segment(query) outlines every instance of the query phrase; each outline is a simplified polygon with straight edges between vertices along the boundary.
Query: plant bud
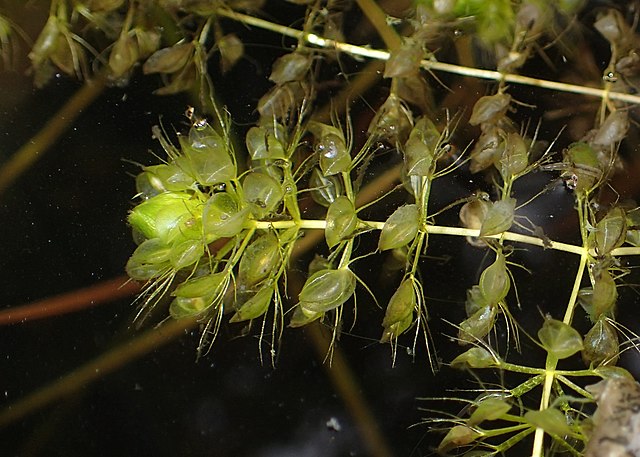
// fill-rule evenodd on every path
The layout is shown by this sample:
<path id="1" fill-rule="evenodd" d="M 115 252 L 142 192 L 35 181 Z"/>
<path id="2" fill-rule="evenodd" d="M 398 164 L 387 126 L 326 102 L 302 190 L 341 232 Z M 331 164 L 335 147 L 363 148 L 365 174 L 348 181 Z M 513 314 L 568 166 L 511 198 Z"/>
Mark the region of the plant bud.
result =
<path id="1" fill-rule="evenodd" d="M 495 124 L 503 117 L 504 117 L 511 103 L 511 95 L 504 93 L 500 93 L 481 97 L 474 106 L 469 122 L 470 125 L 491 124 Z"/>
<path id="2" fill-rule="evenodd" d="M 322 313 L 337 308 L 347 301 L 355 292 L 356 282 L 356 278 L 352 271 L 345 267 L 334 270 L 320 270 L 309 277 L 305 283 L 299 296 L 299 307 L 306 312 L 317 313 Z"/>
<path id="3" fill-rule="evenodd" d="M 386 310 L 382 325 L 384 329 L 381 339 L 381 343 L 396 339 L 405 331 L 410 327 L 413 322 L 413 314 L 416 308 L 417 304 L 416 290 L 414 284 L 415 279 L 410 277 L 402 281 L 402 282 L 390 300 Z"/>
<path id="4" fill-rule="evenodd" d="M 516 203 L 516 199 L 512 198 L 507 198 L 507 199 L 494 202 L 488 208 L 485 218 L 482 223 L 480 230 L 479 236 L 489 236 L 496 235 L 509 230 L 513 222 Z"/>
<path id="5" fill-rule="evenodd" d="M 255 239 L 245 250 L 239 263 L 238 274 L 238 283 L 250 288 L 277 273 L 279 267 L 282 259 L 279 242 L 275 235 L 269 232 Z"/>
<path id="6" fill-rule="evenodd" d="M 202 221 L 205 237 L 207 241 L 213 240 L 223 237 L 231 237 L 236 235 L 242 231 L 248 215 L 248 208 L 241 208 L 235 197 L 226 192 L 217 192 L 205 203 L 202 215 Z"/>
<path id="7" fill-rule="evenodd" d="M 248 300 L 239 308 L 229 321 L 230 323 L 240 322 L 257 318 L 266 313 L 271 302 L 274 292 L 274 285 L 266 285 L 259 289 L 257 293 Z"/>
<path id="8" fill-rule="evenodd" d="M 336 199 L 329 207 L 327 212 L 326 219 L 325 237 L 329 248 L 332 248 L 341 241 L 350 237 L 358 226 L 358 220 L 355 208 L 352 202 L 346 196 L 341 196 Z"/>
<path id="9" fill-rule="evenodd" d="M 398 248 L 408 244 L 416 237 L 419 229 L 419 213 L 417 205 L 413 204 L 408 204 L 400 207 L 391 214 L 383 226 L 380 236 L 378 247 L 381 251 Z"/>
<path id="10" fill-rule="evenodd" d="M 582 352 L 582 358 L 587 366 L 597 366 L 604 363 L 608 365 L 615 365 L 618 359 L 620 352 L 619 342 L 617 332 L 605 318 L 599 318 L 584 338 L 584 348 Z"/>
<path id="11" fill-rule="evenodd" d="M 538 337 L 544 349 L 552 356 L 559 360 L 565 359 L 584 349 L 582 339 L 577 331 L 569 325 L 554 319 L 546 319 L 542 327 L 538 332 Z"/>
<path id="12" fill-rule="evenodd" d="M 193 57 L 195 49 L 191 41 L 186 43 L 179 43 L 167 48 L 160 49 L 152 54 L 143 65 L 143 74 L 162 73 L 175 73 L 184 68 Z"/>

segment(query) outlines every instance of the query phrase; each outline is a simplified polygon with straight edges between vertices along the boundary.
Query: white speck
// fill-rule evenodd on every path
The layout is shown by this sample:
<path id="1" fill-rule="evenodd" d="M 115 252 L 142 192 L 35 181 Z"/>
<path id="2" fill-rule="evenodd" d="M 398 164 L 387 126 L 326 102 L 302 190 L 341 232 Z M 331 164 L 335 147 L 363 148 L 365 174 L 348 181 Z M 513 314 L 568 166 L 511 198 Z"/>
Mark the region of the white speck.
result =
<path id="1" fill-rule="evenodd" d="M 340 432 L 342 428 L 341 425 L 336 417 L 331 417 L 326 423 L 327 428 L 331 430 L 336 432 Z"/>

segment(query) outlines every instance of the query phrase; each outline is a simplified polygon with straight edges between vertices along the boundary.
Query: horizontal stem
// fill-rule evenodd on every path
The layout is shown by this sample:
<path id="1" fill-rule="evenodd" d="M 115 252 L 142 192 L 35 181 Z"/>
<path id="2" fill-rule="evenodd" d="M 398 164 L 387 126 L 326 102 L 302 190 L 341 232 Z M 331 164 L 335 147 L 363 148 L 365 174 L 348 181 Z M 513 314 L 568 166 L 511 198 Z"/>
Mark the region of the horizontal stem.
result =
<path id="1" fill-rule="evenodd" d="M 583 254 L 584 248 L 581 246 L 541 239 L 533 236 L 510 232 L 503 233 L 485 237 L 488 238 L 501 239 L 533 245 L 545 248 L 567 252 L 579 255 Z M 298 222 L 290 220 L 286 221 L 254 221 L 252 227 L 259 229 L 285 229 L 297 226 L 301 229 L 324 230 L 326 227 L 326 220 L 302 220 Z M 455 227 L 432 225 L 427 225 L 426 230 L 428 234 L 473 237 L 479 237 L 479 229 L 470 229 L 459 227 Z M 640 248 L 618 248 L 611 253 L 619 256 L 626 255 L 640 255 Z M 384 227 L 384 222 L 376 221 L 361 221 L 361 228 L 367 228 L 380 230 Z"/>
<path id="2" fill-rule="evenodd" d="M 439 71 L 477 78 L 538 87 L 561 92 L 567 92 L 597 97 L 603 99 L 617 100 L 633 104 L 640 104 L 640 96 L 636 95 L 571 84 L 490 70 L 486 70 L 430 60 L 422 60 L 421 65 L 424 69 Z M 390 53 L 386 51 L 373 49 L 363 46 L 359 46 L 324 38 L 320 36 L 270 22 L 262 19 L 228 10 L 221 10 L 217 14 L 234 20 L 278 33 L 299 40 L 303 40 L 310 44 L 327 49 L 334 49 L 351 55 L 385 61 L 389 59 Z"/>

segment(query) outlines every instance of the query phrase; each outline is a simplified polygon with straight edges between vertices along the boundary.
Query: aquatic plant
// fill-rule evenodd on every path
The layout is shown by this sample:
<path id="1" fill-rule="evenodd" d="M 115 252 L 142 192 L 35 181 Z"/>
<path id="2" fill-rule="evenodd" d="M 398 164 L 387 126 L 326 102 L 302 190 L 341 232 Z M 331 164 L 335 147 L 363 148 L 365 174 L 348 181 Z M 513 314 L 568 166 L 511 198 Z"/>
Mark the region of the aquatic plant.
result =
<path id="1" fill-rule="evenodd" d="M 143 284 L 135 318 L 139 325 L 169 316 L 185 328 L 199 327 L 198 355 L 215 350 L 222 327 L 259 336 L 257 351 L 275 365 L 286 326 L 329 329 L 325 363 L 331 364 L 342 333 L 356 333 L 391 346 L 391 365 L 405 352 L 433 369 L 435 380 L 449 367 L 464 371 L 475 388 L 439 396 L 425 392 L 426 427 L 437 436 L 437 453 L 459 455 L 598 455 L 617 430 L 606 429 L 606 410 L 622 403 L 611 393 L 619 383 L 632 398 L 639 390 L 628 371 L 618 365 L 621 354 L 637 350 L 637 321 L 628 309 L 633 301 L 633 256 L 640 254 L 640 211 L 619 182 L 635 161 L 633 146 L 638 64 L 637 3 L 593 8 L 581 1 L 418 0 L 391 15 L 373 1 L 292 1 L 293 26 L 266 19 L 272 5 L 259 1 L 55 1 L 29 56 L 36 86 L 45 86 L 56 72 L 109 85 L 125 85 L 142 74 L 157 75 L 158 96 L 191 91 L 193 108 L 187 108 L 188 128 L 181 130 L 163 123 L 151 127 L 160 161 L 137 170 L 135 204 L 127 217 L 137 245 L 126 266 L 128 277 Z M 260 28 L 286 40 L 269 73 L 270 86 L 255 103 L 250 125 L 240 125 L 218 86 L 240 60 L 251 57 L 251 33 Z M 17 28 L 6 18 L 0 43 L 9 56 Z M 371 24 L 381 40 L 359 45 L 359 23 Z M 560 215 L 567 227 L 557 228 L 552 204 L 570 201 L 572 216 Z M 588 42 L 603 48 L 604 65 L 582 50 Z M 457 279 L 439 291 L 438 270 L 445 270 Z M 618 441 L 618 451 L 638 452 L 631 437 Z M 432 257 L 446 255 L 461 261 L 444 265 Z M 624 420 L 632 431 L 638 413 L 629 413 Z M 466 257 L 476 257 L 475 264 L 457 272 Z M 307 251 L 304 279 L 300 280 L 300 259 Z M 455 304 L 442 311 L 441 299 Z M 365 327 L 355 317 L 367 315 Z"/>

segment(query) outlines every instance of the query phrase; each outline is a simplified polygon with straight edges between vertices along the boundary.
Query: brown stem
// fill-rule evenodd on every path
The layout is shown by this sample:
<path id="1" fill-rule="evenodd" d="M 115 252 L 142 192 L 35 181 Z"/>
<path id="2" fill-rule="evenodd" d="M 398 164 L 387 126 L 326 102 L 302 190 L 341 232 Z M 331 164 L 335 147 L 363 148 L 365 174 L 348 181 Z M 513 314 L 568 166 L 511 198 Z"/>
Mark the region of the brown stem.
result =
<path id="1" fill-rule="evenodd" d="M 0 325 L 8 325 L 46 318 L 83 310 L 93 306 L 106 303 L 121 298 L 132 296 L 140 290 L 139 284 L 129 281 L 126 275 L 105 281 L 88 287 L 33 302 L 25 305 L 13 307 L 0 311 Z"/>
<path id="2" fill-rule="evenodd" d="M 11 157 L 0 169 L 0 195 L 10 187 L 37 159 L 41 157 L 48 148 L 71 126 L 73 122 L 82 112 L 88 106 L 101 94 L 105 86 L 105 82 L 100 76 L 89 80 L 72 96 L 56 114 L 52 116 L 44 127 L 15 153 Z"/>

